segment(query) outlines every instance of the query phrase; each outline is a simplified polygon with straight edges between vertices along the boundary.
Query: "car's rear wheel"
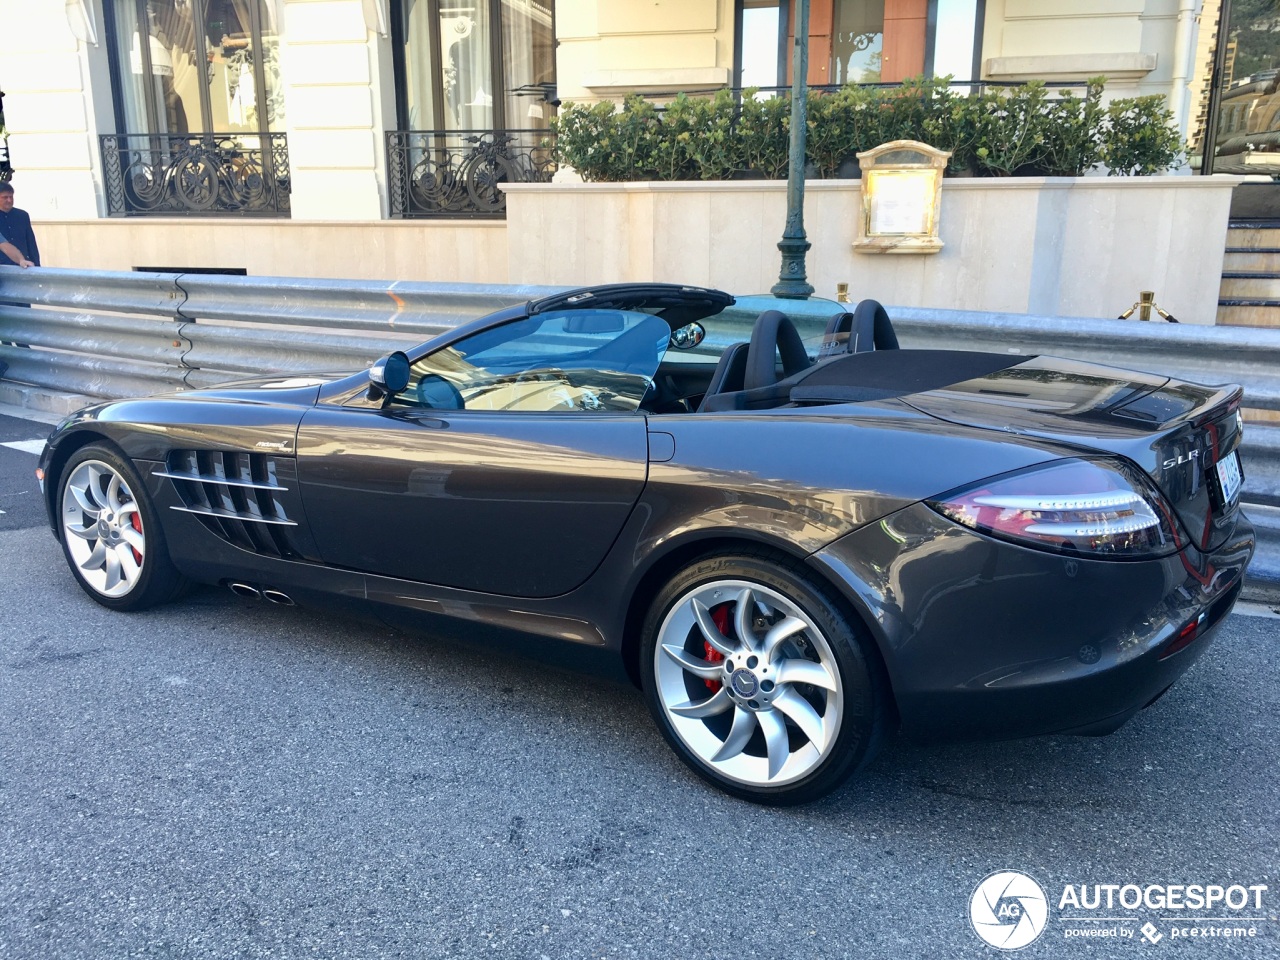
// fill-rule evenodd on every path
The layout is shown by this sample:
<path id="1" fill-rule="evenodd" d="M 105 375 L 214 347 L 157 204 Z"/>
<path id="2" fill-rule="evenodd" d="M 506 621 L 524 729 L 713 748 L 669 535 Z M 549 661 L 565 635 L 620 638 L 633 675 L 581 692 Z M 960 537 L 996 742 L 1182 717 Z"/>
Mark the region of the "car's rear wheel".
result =
<path id="1" fill-rule="evenodd" d="M 646 621 L 641 664 L 646 700 L 665 738 L 695 773 L 730 793 L 757 802 L 780 805 L 808 802 L 833 790 L 871 757 L 885 731 L 887 711 L 887 687 L 861 626 L 851 622 L 837 596 L 802 567 L 778 556 L 720 555 L 707 558 L 680 571 L 656 597 Z"/>
<path id="2" fill-rule="evenodd" d="M 133 466 L 111 448 L 95 444 L 77 451 L 63 470 L 58 494 L 60 535 L 66 559 L 79 585 L 98 603 L 116 610 L 138 610 L 174 599 L 186 584 L 171 562 L 157 514 Z"/>

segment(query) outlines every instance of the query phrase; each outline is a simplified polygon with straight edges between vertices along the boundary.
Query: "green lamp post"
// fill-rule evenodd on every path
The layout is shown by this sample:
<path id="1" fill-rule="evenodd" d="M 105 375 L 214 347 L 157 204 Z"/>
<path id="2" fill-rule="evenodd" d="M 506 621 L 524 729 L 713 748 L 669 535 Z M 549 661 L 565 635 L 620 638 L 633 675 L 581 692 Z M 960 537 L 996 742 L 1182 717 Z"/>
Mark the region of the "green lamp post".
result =
<path id="1" fill-rule="evenodd" d="M 809 0 L 795 0 L 796 12 L 793 55 L 793 72 L 786 223 L 782 240 L 777 244 L 782 256 L 779 280 L 770 290 L 775 296 L 794 299 L 807 299 L 815 290 L 806 280 L 805 255 L 812 245 L 807 240 L 803 223 L 803 213 L 806 133 Z"/>

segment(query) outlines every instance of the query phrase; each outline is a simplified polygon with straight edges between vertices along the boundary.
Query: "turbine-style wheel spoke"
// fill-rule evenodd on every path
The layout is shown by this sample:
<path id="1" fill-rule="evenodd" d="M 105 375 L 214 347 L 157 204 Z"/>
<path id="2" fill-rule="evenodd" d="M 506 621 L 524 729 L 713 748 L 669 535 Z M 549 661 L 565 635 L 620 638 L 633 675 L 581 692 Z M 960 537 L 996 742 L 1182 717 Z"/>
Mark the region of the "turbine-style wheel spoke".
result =
<path id="1" fill-rule="evenodd" d="M 99 539 L 93 547 L 92 551 L 81 565 L 82 569 L 91 570 L 100 570 L 105 568 L 106 562 L 107 549 L 104 543 Z"/>
<path id="2" fill-rule="evenodd" d="M 808 660 L 796 659 L 788 659 L 779 662 L 777 667 L 778 675 L 777 684 L 805 683 L 835 692 L 838 688 L 835 678 L 825 665 Z"/>
<path id="3" fill-rule="evenodd" d="M 140 554 L 144 553 L 145 539 L 143 535 L 140 531 L 133 529 L 131 526 L 122 528 L 121 534 L 126 543 Z"/>
<path id="4" fill-rule="evenodd" d="M 113 548 L 103 548 L 104 561 L 102 565 L 106 575 L 105 589 L 109 591 L 122 582 L 122 575 L 120 559 L 117 550 Z"/>
<path id="5" fill-rule="evenodd" d="M 688 654 L 682 647 L 671 644 L 664 644 L 662 648 L 665 654 L 671 659 L 680 665 L 682 669 L 702 679 L 718 679 L 722 673 L 722 668 L 718 665 Z"/>
<path id="6" fill-rule="evenodd" d="M 761 652 L 764 657 L 771 659 L 778 646 L 787 639 L 806 630 L 807 624 L 802 620 L 795 617 L 787 617 L 769 628 L 761 645 Z"/>
<path id="7" fill-rule="evenodd" d="M 88 481 L 85 487 L 91 492 L 91 496 L 100 504 L 106 505 L 104 479 L 110 476 L 104 466 L 100 464 L 89 464 L 86 472 Z"/>
<path id="8" fill-rule="evenodd" d="M 695 598 L 691 603 L 691 607 L 700 630 L 705 640 L 720 654 L 727 657 L 736 652 L 739 646 L 736 642 L 724 636 L 716 625 L 711 616 L 709 608 Z"/>
<path id="9" fill-rule="evenodd" d="M 98 504 L 90 498 L 88 491 L 77 486 L 70 486 L 68 489 L 85 519 L 94 521 L 98 519 L 100 509 Z"/>
<path id="10" fill-rule="evenodd" d="M 126 544 L 119 544 L 114 548 L 122 581 L 133 581 L 138 577 L 141 571 L 141 566 L 134 557 L 132 549 Z"/>
<path id="11" fill-rule="evenodd" d="M 98 540 L 99 534 L 96 525 L 85 528 L 78 527 L 70 524 L 64 525 L 64 532 L 85 540 Z"/>
<path id="12" fill-rule="evenodd" d="M 714 763 L 735 757 L 742 753 L 757 727 L 756 715 L 750 711 L 739 707 L 736 712 L 729 734 L 720 747 L 710 759 Z"/>
<path id="13" fill-rule="evenodd" d="M 752 591 L 748 588 L 741 591 L 737 598 L 735 613 L 735 628 L 737 632 L 739 641 L 743 646 L 753 650 L 757 648 L 758 644 L 754 629 L 755 601 Z"/>
<path id="14" fill-rule="evenodd" d="M 107 504 L 113 512 L 119 513 L 124 503 L 122 499 L 121 494 L 124 489 L 123 483 L 119 476 L 113 473 L 111 476 L 106 492 Z"/>
<path id="15" fill-rule="evenodd" d="M 726 689 L 722 686 L 715 694 L 704 700 L 697 702 L 690 701 L 683 704 L 677 704 L 670 707 L 671 712 L 680 716 L 700 719 L 720 714 L 733 707 L 733 703 Z"/>
<path id="16" fill-rule="evenodd" d="M 786 688 L 774 699 L 774 707 L 782 714 L 791 719 L 810 742 L 820 751 L 826 748 L 827 734 L 823 720 L 812 705 L 792 688 Z"/>
<path id="17" fill-rule="evenodd" d="M 773 780 L 782 769 L 790 755 L 789 740 L 785 723 L 780 714 L 773 710 L 765 710 L 756 714 L 757 721 L 764 735 L 767 757 L 768 779 Z"/>

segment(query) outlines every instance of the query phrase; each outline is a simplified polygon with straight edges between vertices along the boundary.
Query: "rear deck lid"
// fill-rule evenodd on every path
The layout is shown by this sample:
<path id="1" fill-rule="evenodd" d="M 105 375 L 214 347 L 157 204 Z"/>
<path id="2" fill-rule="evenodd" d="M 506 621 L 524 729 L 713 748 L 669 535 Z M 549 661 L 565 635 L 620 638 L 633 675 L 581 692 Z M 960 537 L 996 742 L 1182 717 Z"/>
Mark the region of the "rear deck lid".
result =
<path id="1" fill-rule="evenodd" d="M 1239 505 L 1238 452 L 1241 436 L 1240 404 L 1243 391 L 1237 385 L 1203 386 L 1159 376 L 1057 358 L 1038 357 L 953 384 L 902 397 L 904 401 L 924 413 L 944 421 L 1056 441 L 1079 449 L 1128 457 L 1150 475 L 1170 503 L 1191 543 L 1201 550 L 1213 549 L 1224 541 L 1234 527 Z"/>

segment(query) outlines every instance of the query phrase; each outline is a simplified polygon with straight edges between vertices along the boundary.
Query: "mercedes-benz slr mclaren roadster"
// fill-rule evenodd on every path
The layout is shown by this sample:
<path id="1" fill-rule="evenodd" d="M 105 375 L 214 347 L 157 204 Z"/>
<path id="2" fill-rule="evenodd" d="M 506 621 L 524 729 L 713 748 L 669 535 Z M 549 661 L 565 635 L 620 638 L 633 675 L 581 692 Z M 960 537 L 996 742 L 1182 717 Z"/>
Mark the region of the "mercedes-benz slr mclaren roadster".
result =
<path id="1" fill-rule="evenodd" d="M 39 463 L 50 520 L 76 581 L 99 604 L 125 612 L 176 599 L 189 582 L 221 583 L 246 596 L 362 610 L 394 623 L 507 643 L 518 634 L 534 652 L 614 655 L 641 689 L 662 734 L 691 770 L 733 795 L 772 804 L 804 802 L 832 790 L 866 762 L 891 728 L 922 736 L 989 738 L 1112 731 L 1158 698 L 1204 651 L 1236 599 L 1255 541 L 1240 507 L 1240 391 L 1048 357 L 901 348 L 880 305 L 744 298 L 687 286 L 643 284 L 585 288 L 504 310 L 346 376 L 272 378 L 86 408 L 56 428 Z"/>

